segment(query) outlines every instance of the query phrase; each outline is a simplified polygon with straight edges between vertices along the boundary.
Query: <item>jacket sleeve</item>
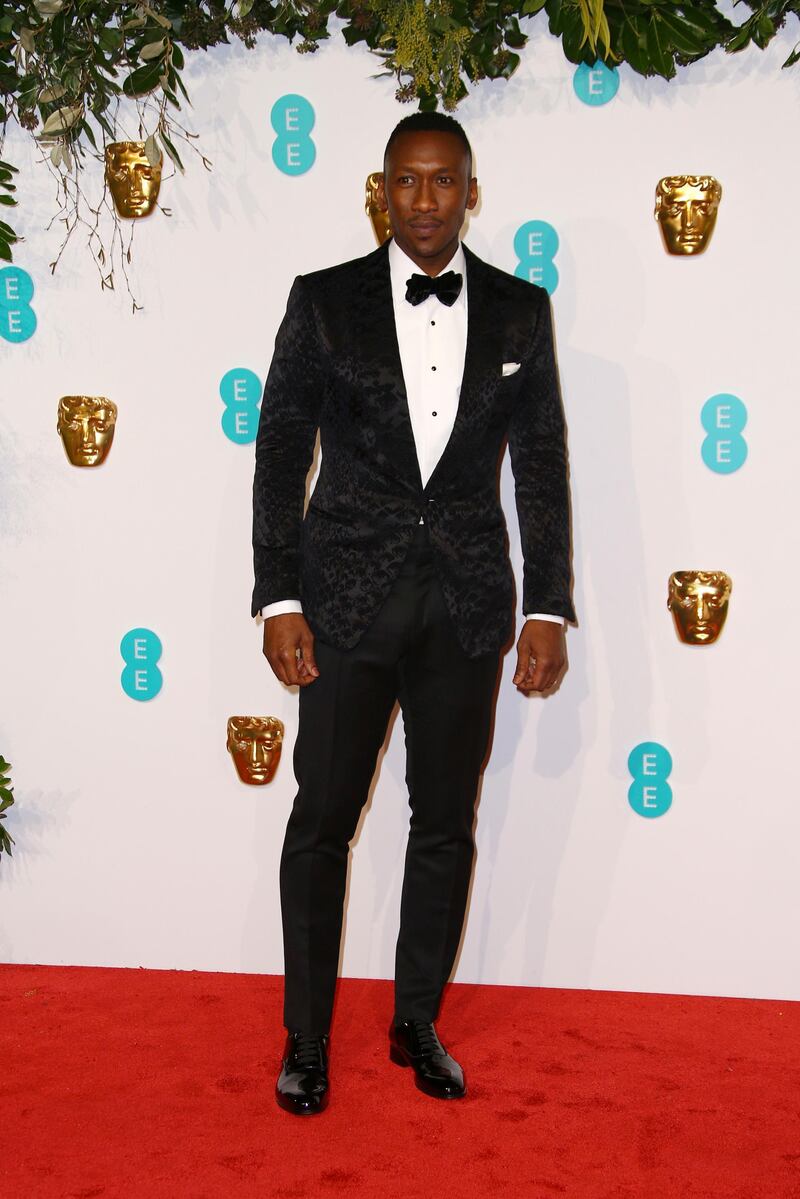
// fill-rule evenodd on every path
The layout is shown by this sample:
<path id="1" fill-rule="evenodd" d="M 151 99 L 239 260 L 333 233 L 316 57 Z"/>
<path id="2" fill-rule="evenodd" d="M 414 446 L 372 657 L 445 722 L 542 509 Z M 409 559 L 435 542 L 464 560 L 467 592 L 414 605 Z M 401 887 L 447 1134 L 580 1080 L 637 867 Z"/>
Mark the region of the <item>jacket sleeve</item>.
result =
<path id="1" fill-rule="evenodd" d="M 570 511 L 564 417 L 559 390 L 554 348 L 551 311 L 548 294 L 542 290 L 529 354 L 523 366 L 524 373 L 509 426 L 509 448 L 515 484 L 515 494 L 524 564 L 522 612 L 543 612 L 576 620 L 571 598 Z"/>
<path id="2" fill-rule="evenodd" d="M 324 388 L 324 361 L 316 318 L 306 282 L 301 275 L 294 282 L 288 300 L 286 313 L 277 333 L 274 353 L 263 394 L 255 452 L 255 471 L 253 487 L 253 549 L 255 582 L 250 613 L 255 616 L 263 607 L 275 601 L 300 598 L 299 549 L 307 474 L 312 460 Z"/>

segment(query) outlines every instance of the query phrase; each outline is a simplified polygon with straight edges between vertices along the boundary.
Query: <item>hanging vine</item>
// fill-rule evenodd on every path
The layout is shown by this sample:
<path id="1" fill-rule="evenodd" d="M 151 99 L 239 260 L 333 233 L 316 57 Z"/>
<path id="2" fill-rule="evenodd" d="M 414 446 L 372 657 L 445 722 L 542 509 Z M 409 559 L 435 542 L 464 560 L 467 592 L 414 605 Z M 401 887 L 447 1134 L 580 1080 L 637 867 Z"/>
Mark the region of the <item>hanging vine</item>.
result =
<path id="1" fill-rule="evenodd" d="M 300 53 L 313 53 L 331 34 L 329 23 L 333 16 L 348 46 L 363 42 L 381 62 L 381 74 L 395 78 L 398 101 L 417 101 L 422 109 L 455 108 L 471 86 L 485 79 L 509 78 L 518 68 L 531 22 L 542 12 L 569 62 L 627 64 L 640 75 L 668 78 L 719 46 L 732 53 L 752 44 L 764 48 L 785 24 L 800 15 L 800 0 L 738 0 L 749 15 L 736 26 L 709 0 L 459 0 L 284 0 L 28 0 L 4 0 L 0 22 L 0 202 L 7 217 L 17 202 L 17 168 L 2 159 L 9 121 L 30 133 L 54 181 L 58 198 L 54 220 L 63 224 L 64 240 L 50 268 L 54 271 L 70 237 L 82 227 L 104 287 L 115 287 L 114 253 L 117 248 L 126 284 L 135 220 L 127 240 L 106 188 L 93 200 L 84 194 L 81 175 L 89 162 L 98 164 L 93 177 L 102 180 L 105 143 L 120 140 L 143 140 L 149 162 L 167 161 L 175 172 L 184 170 L 183 156 L 189 148 L 209 170 L 212 165 L 195 144 L 198 139 L 179 119 L 189 98 L 182 79 L 186 52 L 207 51 L 234 38 L 252 49 L 262 33 L 288 38 Z M 9 221 L 0 220 L 0 259 L 11 262 L 18 237 Z M 783 64 L 790 67 L 800 59 L 800 42 Z M 101 226 L 109 218 L 113 224 L 110 245 Z"/>

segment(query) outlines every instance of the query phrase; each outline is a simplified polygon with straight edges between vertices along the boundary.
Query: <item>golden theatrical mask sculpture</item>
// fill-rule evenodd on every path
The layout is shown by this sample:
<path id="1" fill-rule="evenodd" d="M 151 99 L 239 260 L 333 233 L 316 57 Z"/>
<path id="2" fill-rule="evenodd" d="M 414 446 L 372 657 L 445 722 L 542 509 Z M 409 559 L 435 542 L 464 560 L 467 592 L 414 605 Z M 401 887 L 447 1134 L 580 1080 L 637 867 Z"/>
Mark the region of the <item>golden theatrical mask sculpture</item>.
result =
<path id="1" fill-rule="evenodd" d="M 108 454 L 113 440 L 117 416 L 117 406 L 105 397 L 77 396 L 64 396 L 59 400 L 57 428 L 70 463 L 79 467 L 93 467 L 102 464 Z"/>
<path id="2" fill-rule="evenodd" d="M 148 215 L 155 206 L 161 182 L 161 163 L 151 164 L 145 152 L 145 143 L 141 141 L 126 141 L 107 144 L 105 151 L 106 166 L 105 171 L 106 179 L 112 194 L 117 212 L 121 217 L 136 218 Z"/>
<path id="3" fill-rule="evenodd" d="M 274 717 L 231 716 L 227 724 L 227 747 L 233 758 L 237 773 L 242 782 L 253 785 L 265 785 L 272 780 L 280 760 L 284 730 L 283 722 Z"/>
<path id="4" fill-rule="evenodd" d="M 719 182 L 711 176 L 681 175 L 662 178 L 656 186 L 655 217 L 659 224 L 665 247 L 669 254 L 683 256 L 701 254 L 711 239 L 723 190 Z"/>
<path id="5" fill-rule="evenodd" d="M 725 623 L 732 586 L 731 578 L 724 571 L 677 571 L 670 576 L 667 606 L 672 613 L 679 639 L 686 644 L 706 645 L 716 641 Z"/>
<path id="6" fill-rule="evenodd" d="M 382 177 L 382 172 L 371 172 L 367 178 L 365 188 L 365 211 L 371 221 L 375 235 L 379 245 L 383 245 L 392 235 L 392 230 L 388 213 L 379 206 L 377 195 L 378 184 Z"/>

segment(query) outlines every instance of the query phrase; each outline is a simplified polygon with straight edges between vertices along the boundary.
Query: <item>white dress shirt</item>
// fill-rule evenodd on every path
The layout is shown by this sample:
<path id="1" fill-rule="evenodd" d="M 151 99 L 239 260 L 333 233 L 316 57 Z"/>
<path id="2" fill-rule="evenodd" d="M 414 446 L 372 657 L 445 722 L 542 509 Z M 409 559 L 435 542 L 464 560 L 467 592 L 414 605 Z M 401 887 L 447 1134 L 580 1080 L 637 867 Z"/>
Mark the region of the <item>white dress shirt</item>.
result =
<path id="1" fill-rule="evenodd" d="M 465 257 L 461 243 L 444 270 L 462 274 L 463 283 L 458 298 L 452 306 L 443 305 L 434 294 L 415 306 L 406 300 L 406 284 L 412 274 L 421 274 L 420 269 L 392 239 L 388 250 L 395 325 L 411 423 L 423 487 L 427 484 L 450 438 L 457 413 L 466 351 L 468 302 Z M 261 609 L 260 619 L 291 612 L 303 612 L 300 600 L 283 600 L 268 605 Z M 540 613 L 526 614 L 526 619 L 541 619 L 563 624 L 563 617 Z"/>

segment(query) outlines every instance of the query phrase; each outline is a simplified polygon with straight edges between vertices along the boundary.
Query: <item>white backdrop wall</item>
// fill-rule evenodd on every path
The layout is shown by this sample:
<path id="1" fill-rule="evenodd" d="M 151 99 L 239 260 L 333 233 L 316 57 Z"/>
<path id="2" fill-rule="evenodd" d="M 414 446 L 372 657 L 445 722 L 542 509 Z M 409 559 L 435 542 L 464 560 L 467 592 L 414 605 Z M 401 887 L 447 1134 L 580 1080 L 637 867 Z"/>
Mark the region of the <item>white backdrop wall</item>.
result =
<path id="1" fill-rule="evenodd" d="M 514 271 L 513 234 L 528 219 L 548 220 L 560 235 L 554 313 L 571 455 L 578 627 L 568 633 L 570 672 L 553 698 L 524 700 L 511 685 L 513 659 L 507 657 L 477 825 L 478 852 L 469 919 L 456 976 L 459 980 L 800 999 L 798 847 L 800 832 L 795 775 L 798 568 L 793 524 L 797 500 L 797 202 L 800 168 L 795 142 L 800 70 L 780 72 L 794 30 L 763 54 L 713 55 L 667 84 L 621 70 L 618 96 L 604 107 L 587 107 L 573 92 L 573 70 L 539 22 L 518 74 L 509 84 L 482 84 L 458 111 L 474 144 L 482 201 L 465 234 L 469 246 L 501 268 Z M 214 171 L 189 154 L 187 173 L 161 186 L 172 219 L 156 214 L 137 227 L 130 277 L 144 311 L 133 316 L 122 285 L 104 293 L 78 234 L 52 277 L 59 230 L 46 231 L 55 188 L 25 140 L 10 137 L 6 153 L 21 166 L 18 263 L 34 278 L 37 331 L 24 343 L 0 342 L 2 682 L 0 749 L 13 764 L 15 858 L 0 862 L 0 954 L 6 961 L 281 972 L 277 861 L 295 786 L 291 766 L 298 699 L 270 676 L 250 614 L 252 445 L 235 445 L 222 433 L 219 381 L 228 369 L 248 367 L 263 381 L 293 276 L 369 251 L 375 243 L 361 208 L 365 174 L 379 167 L 386 135 L 404 113 L 366 51 L 348 51 L 335 39 L 312 58 L 266 38 L 254 53 L 235 46 L 189 57 L 190 123 Z M 401 721 L 395 720 L 353 856 L 342 968 L 348 975 L 391 976 L 407 818 Z M 699 259 L 668 258 L 651 213 L 657 178 L 680 172 L 712 172 L 725 189 L 713 243 Z M 726 570 L 734 580 L 728 624 L 715 647 L 681 646 L 664 603 L 669 572 L 694 567 Z M 116 438 L 107 462 L 97 470 L 71 468 L 54 427 L 59 396 L 104 393 L 120 406 Z M 228 715 L 277 714 L 287 725 L 285 752 L 274 783 L 263 789 L 240 784 L 224 744 Z M 717 392 L 734 392 L 748 407 L 748 461 L 735 474 L 715 474 L 701 461 L 701 405 Z M 270 108 L 285 93 L 304 95 L 315 109 L 316 165 L 292 178 L 273 165 Z M 653 739 L 671 752 L 673 804 L 663 816 L 645 820 L 627 803 L 629 750 Z M 120 637 L 137 625 L 153 629 L 163 641 L 163 689 L 151 702 L 135 703 L 121 689 Z M 515 568 L 520 564 L 508 465 L 502 477 Z"/>

